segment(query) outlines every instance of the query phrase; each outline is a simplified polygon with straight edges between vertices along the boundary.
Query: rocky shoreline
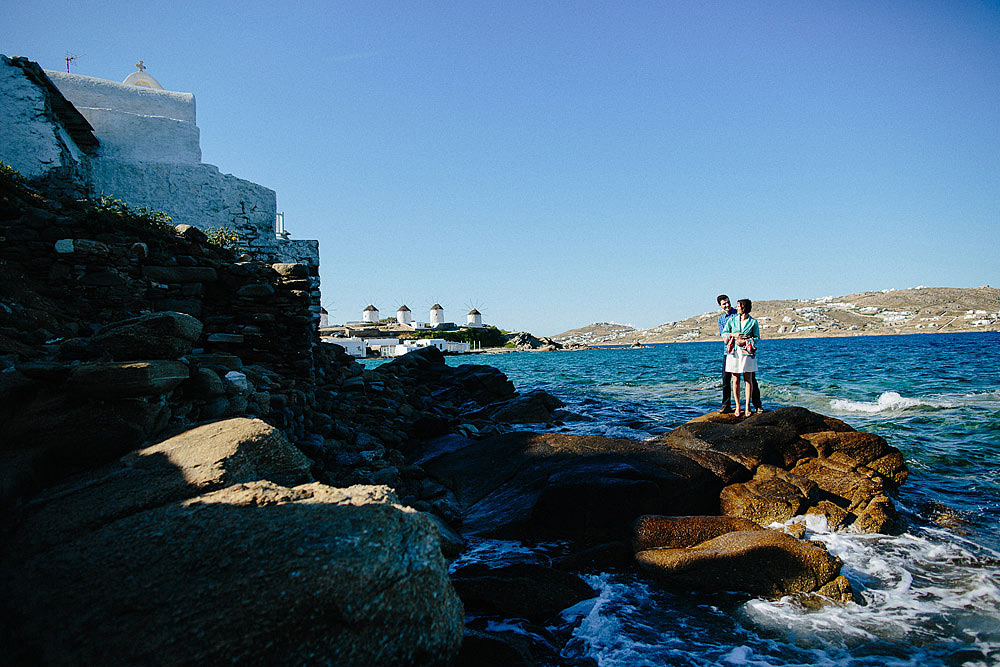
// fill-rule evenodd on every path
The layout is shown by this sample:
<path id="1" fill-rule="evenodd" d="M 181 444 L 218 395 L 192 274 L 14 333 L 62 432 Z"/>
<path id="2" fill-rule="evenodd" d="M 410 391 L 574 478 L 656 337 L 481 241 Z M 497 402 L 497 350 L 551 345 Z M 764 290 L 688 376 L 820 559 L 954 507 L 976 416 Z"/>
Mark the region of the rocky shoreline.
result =
<path id="1" fill-rule="evenodd" d="M 20 182 L 0 182 L 0 443 L 0 652 L 10 664 L 188 664 L 227 661 L 243 664 L 464 665 L 597 664 L 560 658 L 561 641 L 543 626 L 565 608 L 595 595 L 579 574 L 604 569 L 634 570 L 670 589 L 736 591 L 771 598 L 793 595 L 804 604 L 845 604 L 856 598 L 836 559 L 791 519 L 811 514 L 845 531 L 890 532 L 899 528 L 892 495 L 908 474 L 901 454 L 881 438 L 801 408 L 786 407 L 742 420 L 713 412 L 645 442 L 544 432 L 578 417 L 546 391 L 518 391 L 502 372 L 484 365 L 449 366 L 432 346 L 366 370 L 337 346 L 318 342 L 310 311 L 311 268 L 225 254 L 189 227 L 163 228 L 136 220 L 96 221 L 89 203 L 41 195 Z M 561 542 L 565 553 L 554 562 L 511 565 L 456 561 L 472 537 Z M 538 642 L 494 628 L 489 620 L 519 618 L 537 628 Z"/>

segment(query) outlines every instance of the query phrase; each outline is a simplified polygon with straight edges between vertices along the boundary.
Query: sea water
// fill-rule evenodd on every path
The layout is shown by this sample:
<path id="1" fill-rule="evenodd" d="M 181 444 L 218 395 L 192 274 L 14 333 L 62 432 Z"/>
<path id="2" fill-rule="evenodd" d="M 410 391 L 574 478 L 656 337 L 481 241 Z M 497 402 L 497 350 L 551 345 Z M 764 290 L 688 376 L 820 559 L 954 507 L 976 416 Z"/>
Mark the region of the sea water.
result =
<path id="1" fill-rule="evenodd" d="M 940 665 L 1000 665 L 1000 333 L 977 333 L 762 341 L 759 353 L 759 382 L 765 410 L 795 405 L 842 419 L 857 429 L 878 433 L 903 452 L 911 473 L 896 501 L 908 525 L 901 535 L 866 535 L 829 531 L 822 520 L 806 522 L 807 538 L 820 541 L 844 561 L 843 571 L 863 603 L 809 610 L 790 599 L 768 601 L 737 594 L 669 593 L 634 572 L 607 572 L 583 575 L 599 595 L 566 611 L 548 631 L 563 638 L 563 657 L 593 657 L 602 667 L 644 665 L 867 665 L 882 667 Z M 722 343 L 687 343 L 640 349 L 602 349 L 571 352 L 449 357 L 449 364 L 488 363 L 505 372 L 519 390 L 543 389 L 562 399 L 576 417 L 551 431 L 644 439 L 665 433 L 690 419 L 720 407 Z M 544 558 L 546 549 L 558 551 L 561 545 L 531 545 L 475 539 L 458 564 L 472 560 L 499 562 Z M 514 621 L 493 621 L 492 629 L 530 632 Z"/>

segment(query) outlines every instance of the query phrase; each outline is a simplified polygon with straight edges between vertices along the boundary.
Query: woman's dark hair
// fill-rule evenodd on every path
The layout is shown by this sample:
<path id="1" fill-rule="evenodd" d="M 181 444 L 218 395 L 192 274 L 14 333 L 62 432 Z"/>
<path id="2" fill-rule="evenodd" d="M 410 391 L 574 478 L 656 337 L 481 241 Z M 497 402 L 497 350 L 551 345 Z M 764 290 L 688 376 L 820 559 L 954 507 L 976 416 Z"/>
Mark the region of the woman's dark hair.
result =
<path id="1" fill-rule="evenodd" d="M 741 299 L 737 301 L 737 305 L 743 307 L 744 313 L 749 314 L 752 309 L 752 303 L 750 299 Z"/>
<path id="2" fill-rule="evenodd" d="M 730 300 L 728 296 L 724 294 L 722 294 L 717 297 L 717 304 L 722 304 L 720 303 L 724 300 L 728 301 Z"/>

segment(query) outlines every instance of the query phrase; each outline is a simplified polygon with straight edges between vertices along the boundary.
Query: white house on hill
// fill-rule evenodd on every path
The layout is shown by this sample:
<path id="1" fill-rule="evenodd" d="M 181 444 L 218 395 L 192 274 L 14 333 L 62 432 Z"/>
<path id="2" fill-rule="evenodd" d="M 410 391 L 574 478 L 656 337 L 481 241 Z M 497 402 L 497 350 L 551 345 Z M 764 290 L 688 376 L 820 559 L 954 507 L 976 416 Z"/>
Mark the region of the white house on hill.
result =
<path id="1" fill-rule="evenodd" d="M 404 304 L 399 307 L 396 313 L 396 319 L 399 324 L 409 325 L 412 321 L 412 313 L 410 309 Z"/>
<path id="2" fill-rule="evenodd" d="M 473 328 L 480 328 L 483 326 L 481 313 L 477 309 L 473 308 L 467 315 L 467 326 Z"/>
<path id="3" fill-rule="evenodd" d="M 366 323 L 375 323 L 379 321 L 379 311 L 373 304 L 369 304 L 362 313 L 362 321 Z"/>

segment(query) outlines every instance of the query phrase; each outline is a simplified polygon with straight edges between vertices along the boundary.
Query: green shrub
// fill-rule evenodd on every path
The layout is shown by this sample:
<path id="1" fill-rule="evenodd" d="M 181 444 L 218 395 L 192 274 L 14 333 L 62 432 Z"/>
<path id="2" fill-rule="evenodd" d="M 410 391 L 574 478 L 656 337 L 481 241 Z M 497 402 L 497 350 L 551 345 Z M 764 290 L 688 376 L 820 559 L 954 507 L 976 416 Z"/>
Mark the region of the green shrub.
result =
<path id="1" fill-rule="evenodd" d="M 238 252 L 244 250 L 244 246 L 241 240 L 239 233 L 236 229 L 226 226 L 220 226 L 218 227 L 209 227 L 204 230 L 208 238 L 209 243 L 219 247 Z"/>
<path id="2" fill-rule="evenodd" d="M 173 227 L 170 216 L 163 212 L 146 207 L 133 207 L 118 199 L 102 194 L 98 199 L 90 201 L 86 211 L 89 216 L 104 224 L 118 224 L 139 229 L 150 229 L 161 232 L 173 232 Z"/>

